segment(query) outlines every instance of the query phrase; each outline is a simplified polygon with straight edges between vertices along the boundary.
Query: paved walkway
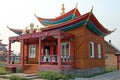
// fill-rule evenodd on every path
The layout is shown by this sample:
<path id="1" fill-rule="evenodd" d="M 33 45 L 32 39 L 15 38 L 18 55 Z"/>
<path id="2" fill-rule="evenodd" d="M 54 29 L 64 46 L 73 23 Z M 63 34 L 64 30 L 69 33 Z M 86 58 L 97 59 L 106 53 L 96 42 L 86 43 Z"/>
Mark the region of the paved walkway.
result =
<path id="1" fill-rule="evenodd" d="M 90 78 L 77 78 L 74 80 L 120 80 L 120 69 L 119 71 L 115 71 L 108 73 L 107 73 L 103 75 L 98 76 Z"/>

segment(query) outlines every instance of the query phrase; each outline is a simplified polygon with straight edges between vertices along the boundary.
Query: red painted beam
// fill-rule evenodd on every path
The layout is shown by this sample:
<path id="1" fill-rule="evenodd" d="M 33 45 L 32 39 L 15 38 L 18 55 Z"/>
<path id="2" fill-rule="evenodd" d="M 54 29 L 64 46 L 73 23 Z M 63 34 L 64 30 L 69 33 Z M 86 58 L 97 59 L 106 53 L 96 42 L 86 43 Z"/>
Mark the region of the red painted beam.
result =
<path id="1" fill-rule="evenodd" d="M 36 38 L 44 36 L 49 36 L 56 35 L 60 34 L 61 31 L 59 30 L 55 30 L 57 31 L 49 31 L 37 33 L 27 34 L 21 35 L 19 36 L 9 37 L 9 40 L 20 40 L 25 39 Z"/>

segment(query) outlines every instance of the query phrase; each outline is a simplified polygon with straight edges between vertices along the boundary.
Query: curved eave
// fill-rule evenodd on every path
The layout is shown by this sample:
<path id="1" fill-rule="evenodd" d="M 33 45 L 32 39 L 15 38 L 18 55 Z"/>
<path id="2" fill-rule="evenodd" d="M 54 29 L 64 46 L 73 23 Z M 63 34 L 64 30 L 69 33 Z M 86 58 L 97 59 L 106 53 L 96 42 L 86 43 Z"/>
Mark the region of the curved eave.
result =
<path id="1" fill-rule="evenodd" d="M 103 32 L 99 29 L 89 20 L 86 26 L 90 31 L 99 36 L 105 36 L 109 34 L 110 33 L 105 33 Z M 60 29 L 60 30 L 65 31 L 72 30 L 79 27 L 83 27 L 81 26 L 86 27 L 82 25 L 84 25 L 86 20 L 83 20 L 75 24 L 61 28 Z"/>
<path id="2" fill-rule="evenodd" d="M 15 29 L 9 28 L 7 25 L 7 28 L 18 35 L 21 35 L 22 34 L 22 30 L 20 29 Z"/>
<path id="3" fill-rule="evenodd" d="M 36 16 L 39 22 L 45 26 L 48 24 L 48 25 L 52 25 L 61 23 L 69 20 L 73 18 L 71 17 L 75 18 L 79 16 L 81 16 L 78 10 L 79 9 L 74 9 L 65 14 L 61 16 L 54 19 L 49 19 L 41 18 Z"/>
<path id="4" fill-rule="evenodd" d="M 89 20 L 86 27 L 94 33 L 99 36 L 105 36 L 109 34 L 110 33 L 105 33 L 100 30 L 93 22 Z"/>
<path id="5" fill-rule="evenodd" d="M 98 29 L 100 30 L 104 33 L 109 34 L 113 32 L 114 31 L 110 31 L 105 28 L 97 19 L 94 15 L 93 13 L 90 18 L 90 19 L 93 23 L 96 27 L 97 26 Z"/>

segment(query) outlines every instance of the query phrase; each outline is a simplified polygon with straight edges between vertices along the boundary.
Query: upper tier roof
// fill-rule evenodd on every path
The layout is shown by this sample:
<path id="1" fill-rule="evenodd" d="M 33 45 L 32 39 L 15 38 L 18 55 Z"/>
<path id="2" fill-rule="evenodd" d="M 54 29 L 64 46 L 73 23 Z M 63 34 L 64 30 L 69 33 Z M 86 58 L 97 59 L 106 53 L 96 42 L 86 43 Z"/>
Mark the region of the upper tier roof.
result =
<path id="1" fill-rule="evenodd" d="M 84 26 L 88 28 L 88 29 L 94 33 L 99 36 L 105 36 L 113 32 L 115 30 L 111 31 L 107 30 L 103 25 L 102 26 L 92 12 L 92 9 L 91 12 L 89 12 L 83 15 L 80 14 L 77 8 L 76 8 L 74 9 L 73 9 L 63 15 L 62 15 L 59 17 L 53 19 L 49 19 L 41 18 L 36 16 L 36 17 L 40 23 L 44 25 L 44 26 L 48 26 L 50 27 L 42 28 L 42 31 L 46 31 L 57 30 L 65 31 L 72 30 L 76 28 Z M 18 34 L 19 35 L 23 34 L 22 33 L 22 30 L 14 29 L 9 28 L 10 30 Z"/>
<path id="2" fill-rule="evenodd" d="M 35 15 L 39 22 L 45 26 L 51 26 L 62 23 L 68 21 L 72 19 L 74 19 L 80 16 L 81 16 L 78 10 L 79 9 L 74 8 L 76 9 L 73 9 L 67 13 L 63 15 L 56 18 L 52 19 L 41 18 Z"/>

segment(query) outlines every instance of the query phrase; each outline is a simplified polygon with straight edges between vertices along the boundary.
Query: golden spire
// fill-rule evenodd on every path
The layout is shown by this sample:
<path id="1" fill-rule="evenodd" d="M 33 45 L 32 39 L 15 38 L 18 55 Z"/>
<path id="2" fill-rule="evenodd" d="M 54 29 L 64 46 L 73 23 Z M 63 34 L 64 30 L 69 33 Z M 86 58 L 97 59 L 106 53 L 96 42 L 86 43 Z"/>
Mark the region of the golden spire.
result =
<path id="1" fill-rule="evenodd" d="M 60 15 L 64 15 L 65 13 L 64 3 L 63 5 L 62 3 L 62 9 L 61 7 L 62 13 L 60 13 Z"/>

